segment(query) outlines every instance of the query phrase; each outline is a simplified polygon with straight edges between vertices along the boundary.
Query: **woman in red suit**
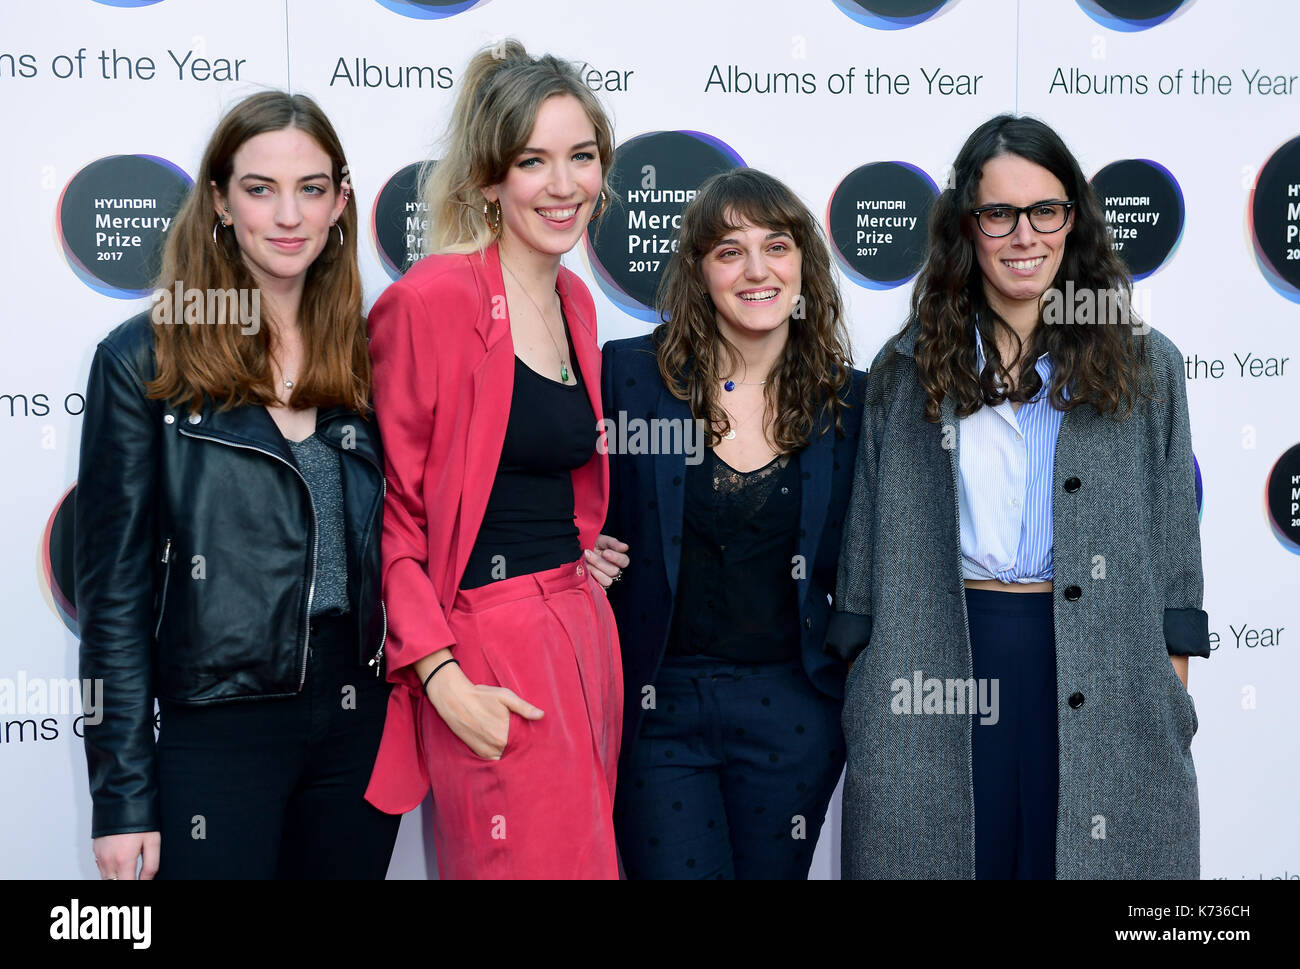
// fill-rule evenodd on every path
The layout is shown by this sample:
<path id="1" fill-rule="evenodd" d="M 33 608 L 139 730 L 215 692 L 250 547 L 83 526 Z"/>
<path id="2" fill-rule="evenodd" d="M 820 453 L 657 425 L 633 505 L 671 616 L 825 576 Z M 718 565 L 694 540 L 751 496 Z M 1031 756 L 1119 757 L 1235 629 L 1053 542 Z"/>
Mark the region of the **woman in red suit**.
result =
<path id="1" fill-rule="evenodd" d="M 605 176 L 613 161 L 612 131 L 604 112 L 570 65 L 547 55 L 534 59 L 513 40 L 477 55 L 469 65 L 451 123 L 446 151 L 426 184 L 432 252 L 379 298 L 370 315 L 376 410 L 387 453 L 383 556 L 389 678 L 395 685 L 367 799 L 390 814 L 413 810 L 432 785 L 438 872 L 444 878 L 617 878 L 612 809 L 621 728 L 622 684 L 616 628 L 603 590 L 628 562 L 623 545 L 596 533 L 606 517 L 608 461 L 597 441 L 602 406 L 594 305 L 582 282 L 559 263 L 608 199 Z"/>

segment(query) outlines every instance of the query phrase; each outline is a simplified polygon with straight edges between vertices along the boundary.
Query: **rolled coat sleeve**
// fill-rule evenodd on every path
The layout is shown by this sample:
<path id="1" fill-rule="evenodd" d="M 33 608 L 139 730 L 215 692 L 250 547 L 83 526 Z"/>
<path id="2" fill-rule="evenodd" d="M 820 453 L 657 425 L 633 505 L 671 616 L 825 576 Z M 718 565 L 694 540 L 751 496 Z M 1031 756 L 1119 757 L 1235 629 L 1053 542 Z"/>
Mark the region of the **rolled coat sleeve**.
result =
<path id="1" fill-rule="evenodd" d="M 1155 363 L 1159 398 L 1154 406 L 1162 407 L 1166 432 L 1163 465 L 1157 477 L 1160 484 L 1156 495 L 1163 521 L 1162 538 L 1163 628 L 1168 651 L 1172 655 L 1209 657 L 1208 615 L 1203 609 L 1203 578 L 1199 521 L 1195 490 L 1195 473 L 1182 353 L 1166 338 L 1158 336 L 1159 352 Z"/>

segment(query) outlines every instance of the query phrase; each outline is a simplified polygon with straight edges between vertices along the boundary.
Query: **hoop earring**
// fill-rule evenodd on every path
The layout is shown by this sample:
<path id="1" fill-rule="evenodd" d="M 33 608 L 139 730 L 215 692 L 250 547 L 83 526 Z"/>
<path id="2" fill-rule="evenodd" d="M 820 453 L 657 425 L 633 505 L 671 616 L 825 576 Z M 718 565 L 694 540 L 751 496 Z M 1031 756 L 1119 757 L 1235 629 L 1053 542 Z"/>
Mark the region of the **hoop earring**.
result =
<path id="1" fill-rule="evenodd" d="M 213 244 L 219 249 L 221 248 L 217 238 L 217 231 L 219 227 L 229 227 L 233 224 L 233 220 L 228 223 L 222 218 L 219 218 L 213 227 L 212 236 Z"/>
<path id="2" fill-rule="evenodd" d="M 591 217 L 588 223 L 594 223 L 603 213 L 607 207 L 608 201 L 606 192 L 602 189 L 599 199 L 598 206 L 594 209 Z"/>
<path id="3" fill-rule="evenodd" d="M 332 224 L 338 231 L 339 239 L 339 245 L 341 248 L 344 244 L 344 236 L 343 231 L 341 225 L 340 226 L 336 219 Z"/>
<path id="4" fill-rule="evenodd" d="M 490 202 L 485 199 L 483 209 L 484 219 L 493 235 L 499 234 L 501 225 L 501 213 L 499 201 L 495 202 Z M 495 208 L 495 221 L 491 213 L 493 208 Z"/>

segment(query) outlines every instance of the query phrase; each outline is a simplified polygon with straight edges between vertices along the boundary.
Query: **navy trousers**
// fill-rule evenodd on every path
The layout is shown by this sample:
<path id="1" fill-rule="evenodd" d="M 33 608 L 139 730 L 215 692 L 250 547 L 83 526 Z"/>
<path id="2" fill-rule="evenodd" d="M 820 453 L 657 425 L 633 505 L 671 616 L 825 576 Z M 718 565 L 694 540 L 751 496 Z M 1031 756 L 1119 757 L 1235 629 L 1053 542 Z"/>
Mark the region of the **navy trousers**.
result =
<path id="1" fill-rule="evenodd" d="M 996 722 L 982 723 L 979 715 L 972 717 L 972 739 L 976 878 L 981 879 L 1053 879 L 1055 875 L 1058 769 L 1057 695 L 1052 593 L 1017 593 L 967 589 L 966 598 L 976 683 L 998 681 Z"/>
<path id="2" fill-rule="evenodd" d="M 363 800 L 383 726 L 390 684 L 356 665 L 352 616 L 312 619 L 307 677 L 302 692 L 292 697 L 243 700 L 202 706 L 163 703 L 156 757 L 160 795 L 161 839 L 159 879 L 382 879 L 386 875 L 401 816 L 385 814 Z"/>
<path id="3" fill-rule="evenodd" d="M 817 691 L 797 661 L 746 666 L 705 657 L 666 657 L 655 681 L 655 708 L 646 711 L 626 777 L 620 777 L 617 827 L 622 860 L 629 879 L 805 879 L 832 794 L 846 757 L 840 722 L 842 703 Z"/>

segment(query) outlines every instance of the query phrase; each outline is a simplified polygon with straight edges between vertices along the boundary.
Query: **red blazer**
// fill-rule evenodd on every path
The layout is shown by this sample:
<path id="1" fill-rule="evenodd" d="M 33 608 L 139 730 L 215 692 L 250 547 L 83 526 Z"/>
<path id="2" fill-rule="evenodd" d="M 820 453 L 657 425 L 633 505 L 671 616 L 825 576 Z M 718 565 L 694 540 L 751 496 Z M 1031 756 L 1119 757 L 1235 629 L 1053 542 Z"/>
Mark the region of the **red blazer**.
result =
<path id="1" fill-rule="evenodd" d="M 514 351 L 497 246 L 493 244 L 481 254 L 429 256 L 383 292 L 369 313 L 375 410 L 385 449 L 387 488 L 383 515 L 382 593 L 387 613 L 387 676 L 393 684 L 384 732 L 365 798 L 386 813 L 404 813 L 418 806 L 431 786 L 418 744 L 417 717 L 433 713 L 412 666 L 415 661 L 445 647 L 456 648 L 447 621 L 482 520 L 495 477 L 507 427 L 513 389 Z M 557 286 L 586 390 L 599 423 L 601 417 L 600 367 L 594 304 L 583 282 L 561 266 Z M 583 548 L 592 548 L 607 515 L 608 459 L 599 447 L 591 459 L 572 473 L 576 520 Z"/>

